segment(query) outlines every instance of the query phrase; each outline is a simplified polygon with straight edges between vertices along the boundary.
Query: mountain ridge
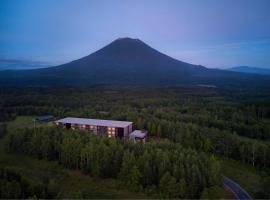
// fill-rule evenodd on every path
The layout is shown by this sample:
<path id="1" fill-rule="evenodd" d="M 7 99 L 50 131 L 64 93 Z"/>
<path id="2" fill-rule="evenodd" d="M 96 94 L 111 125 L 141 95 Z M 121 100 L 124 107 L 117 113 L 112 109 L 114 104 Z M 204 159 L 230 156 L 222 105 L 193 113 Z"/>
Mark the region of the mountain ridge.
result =
<path id="1" fill-rule="evenodd" d="M 228 68 L 225 70 L 231 71 L 245 73 L 250 73 L 264 75 L 270 75 L 270 69 L 262 68 L 258 67 L 244 66 L 237 66 L 229 68 Z"/>

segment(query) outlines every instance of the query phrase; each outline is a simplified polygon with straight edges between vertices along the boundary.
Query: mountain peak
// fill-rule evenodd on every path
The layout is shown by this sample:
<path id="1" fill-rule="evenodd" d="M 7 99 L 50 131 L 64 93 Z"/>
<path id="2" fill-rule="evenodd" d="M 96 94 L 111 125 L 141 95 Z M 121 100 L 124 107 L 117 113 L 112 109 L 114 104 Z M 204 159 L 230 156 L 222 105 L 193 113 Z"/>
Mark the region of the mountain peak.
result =
<path id="1" fill-rule="evenodd" d="M 142 42 L 140 39 L 136 38 L 125 37 L 121 37 L 115 40 L 116 41 L 131 41 L 138 42 Z"/>
<path id="2" fill-rule="evenodd" d="M 113 57 L 113 59 L 117 58 L 126 60 L 127 59 L 132 59 L 140 57 L 140 58 L 145 57 L 151 57 L 155 56 L 158 52 L 139 39 L 129 38 L 130 37 L 125 37 L 123 38 L 119 38 L 115 40 L 95 53 L 98 54 L 104 58 L 105 57 Z"/>
<path id="3" fill-rule="evenodd" d="M 113 41 L 111 44 L 126 45 L 132 46 L 133 45 L 140 45 L 149 46 L 141 40 L 137 38 L 121 37 L 123 38 L 119 38 Z"/>
<path id="4" fill-rule="evenodd" d="M 126 45 L 132 45 L 130 46 L 135 45 L 142 45 L 142 44 L 147 46 L 143 41 L 137 38 L 122 37 L 124 38 L 119 38 L 113 41 L 111 44 L 115 44 Z"/>

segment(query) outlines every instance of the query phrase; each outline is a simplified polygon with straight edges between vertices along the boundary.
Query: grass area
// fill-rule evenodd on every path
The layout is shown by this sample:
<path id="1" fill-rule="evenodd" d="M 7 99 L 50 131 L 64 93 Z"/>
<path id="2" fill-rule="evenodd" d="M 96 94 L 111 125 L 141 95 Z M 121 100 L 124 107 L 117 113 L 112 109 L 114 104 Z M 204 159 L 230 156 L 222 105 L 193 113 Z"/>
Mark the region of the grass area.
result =
<path id="1" fill-rule="evenodd" d="M 78 171 L 66 169 L 55 161 L 49 161 L 36 159 L 28 156 L 22 155 L 9 154 L 4 151 L 4 137 L 0 142 L 0 165 L 5 166 L 14 167 L 20 171 L 27 177 L 31 180 L 37 182 L 41 182 L 44 180 L 49 180 L 51 179 L 56 180 L 56 184 L 58 188 L 58 198 L 80 198 L 117 199 L 122 199 L 147 198 L 146 194 L 131 191 L 122 188 L 117 184 L 116 180 L 110 179 L 101 179 L 92 177 L 85 175 Z M 19 128 L 28 127 L 35 127 L 32 121 L 33 117 L 29 116 L 22 116 L 17 118 L 13 121 L 8 123 L 8 131 L 9 133 Z M 48 123 L 41 123 L 36 126 L 49 126 L 54 125 L 50 122 Z"/>
<path id="2" fill-rule="evenodd" d="M 260 171 L 253 167 L 249 165 L 234 160 L 221 158 L 220 160 L 221 164 L 222 170 L 223 175 L 228 177 L 237 182 L 243 188 L 254 198 L 260 198 L 261 191 L 262 185 L 261 187 L 262 179 L 262 175 Z"/>

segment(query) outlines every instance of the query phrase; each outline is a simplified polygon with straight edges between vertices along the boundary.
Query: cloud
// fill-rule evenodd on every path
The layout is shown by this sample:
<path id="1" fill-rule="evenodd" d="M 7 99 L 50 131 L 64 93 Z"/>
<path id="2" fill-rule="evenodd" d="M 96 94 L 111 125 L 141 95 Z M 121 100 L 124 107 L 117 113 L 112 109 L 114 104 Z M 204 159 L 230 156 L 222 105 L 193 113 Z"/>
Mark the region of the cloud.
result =
<path id="1" fill-rule="evenodd" d="M 51 66 L 51 64 L 47 62 L 39 61 L 26 60 L 20 59 L 16 59 L 0 58 L 0 70 L 11 70 L 28 69 L 32 69 L 43 68 Z"/>

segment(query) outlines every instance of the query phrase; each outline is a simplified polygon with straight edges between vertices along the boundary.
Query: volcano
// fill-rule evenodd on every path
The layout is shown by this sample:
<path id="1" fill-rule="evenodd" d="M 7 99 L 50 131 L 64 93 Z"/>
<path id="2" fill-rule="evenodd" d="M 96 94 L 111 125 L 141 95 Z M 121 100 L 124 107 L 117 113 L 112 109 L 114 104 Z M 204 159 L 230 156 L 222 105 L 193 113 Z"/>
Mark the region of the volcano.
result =
<path id="1" fill-rule="evenodd" d="M 161 87 L 189 85 L 241 86 L 254 86 L 254 80 L 259 85 L 268 86 L 270 82 L 270 76 L 261 76 L 207 68 L 200 65 L 195 65 L 180 61 L 175 59 L 156 50 L 138 39 L 124 38 L 119 38 L 101 49 L 87 56 L 71 62 L 57 66 L 48 68 L 31 70 L 11 71 L 4 71 L 0 73 L 0 85 L 42 85 L 46 86 L 50 85 L 87 86 L 103 85 L 108 86 L 121 86 L 142 87 L 146 86 L 155 87 Z"/>

